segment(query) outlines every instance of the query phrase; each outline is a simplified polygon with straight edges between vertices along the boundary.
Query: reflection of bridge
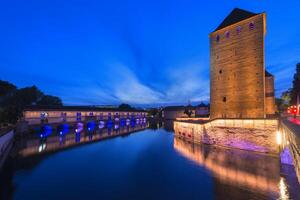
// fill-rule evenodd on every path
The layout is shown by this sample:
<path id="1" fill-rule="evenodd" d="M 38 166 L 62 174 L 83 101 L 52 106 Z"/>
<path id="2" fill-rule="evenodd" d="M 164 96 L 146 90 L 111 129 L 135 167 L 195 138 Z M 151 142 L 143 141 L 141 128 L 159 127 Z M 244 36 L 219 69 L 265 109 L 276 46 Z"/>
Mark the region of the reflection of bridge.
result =
<path id="1" fill-rule="evenodd" d="M 20 155 L 24 157 L 35 155 L 43 152 L 44 153 L 56 151 L 87 143 L 102 140 L 119 136 L 123 136 L 138 131 L 146 129 L 148 124 L 144 123 L 142 124 L 137 124 L 134 126 L 127 126 L 121 127 L 117 129 L 107 129 L 109 128 L 98 129 L 92 132 L 87 131 L 75 132 L 69 133 L 62 136 L 56 135 L 50 136 L 42 140 L 40 138 L 36 138 L 24 140 L 23 146 L 19 152 Z"/>

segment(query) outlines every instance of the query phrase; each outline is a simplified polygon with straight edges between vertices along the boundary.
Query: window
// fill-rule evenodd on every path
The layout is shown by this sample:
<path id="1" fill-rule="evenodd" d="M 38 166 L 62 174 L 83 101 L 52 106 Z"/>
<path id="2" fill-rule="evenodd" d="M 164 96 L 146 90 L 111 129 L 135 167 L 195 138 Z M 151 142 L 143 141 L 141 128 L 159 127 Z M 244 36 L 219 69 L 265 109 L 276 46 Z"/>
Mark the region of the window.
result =
<path id="1" fill-rule="evenodd" d="M 219 70 L 219 73 L 222 74 L 222 70 Z"/>
<path id="2" fill-rule="evenodd" d="M 227 101 L 226 97 L 223 97 L 223 102 L 226 102 Z"/>
<path id="3" fill-rule="evenodd" d="M 226 38 L 230 38 L 230 32 L 228 31 L 226 31 L 225 36 L 226 34 Z"/>
<path id="4" fill-rule="evenodd" d="M 237 34 L 239 35 L 241 33 L 242 29 L 241 25 L 240 27 L 239 25 L 236 30 Z"/>
<path id="5" fill-rule="evenodd" d="M 249 30 L 253 30 L 254 28 L 254 23 L 252 21 L 249 25 Z"/>
<path id="6" fill-rule="evenodd" d="M 220 36 L 218 34 L 216 37 L 216 42 L 219 42 L 220 40 Z"/>

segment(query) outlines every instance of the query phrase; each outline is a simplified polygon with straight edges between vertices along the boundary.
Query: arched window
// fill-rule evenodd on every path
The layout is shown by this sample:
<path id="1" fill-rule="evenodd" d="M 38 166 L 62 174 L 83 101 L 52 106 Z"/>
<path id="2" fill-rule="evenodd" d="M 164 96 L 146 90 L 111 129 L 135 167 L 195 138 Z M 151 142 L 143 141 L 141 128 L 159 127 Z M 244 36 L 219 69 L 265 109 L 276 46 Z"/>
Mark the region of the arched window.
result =
<path id="1" fill-rule="evenodd" d="M 226 31 L 225 36 L 226 34 L 226 38 L 230 38 L 230 31 Z"/>
<path id="2" fill-rule="evenodd" d="M 237 34 L 239 35 L 241 33 L 242 29 L 241 25 L 240 27 L 239 25 L 236 30 Z"/>
<path id="3" fill-rule="evenodd" d="M 255 27 L 253 22 L 252 21 L 249 25 L 249 30 L 253 30 Z"/>
<path id="4" fill-rule="evenodd" d="M 216 42 L 219 42 L 220 40 L 220 36 L 218 34 L 216 37 Z"/>

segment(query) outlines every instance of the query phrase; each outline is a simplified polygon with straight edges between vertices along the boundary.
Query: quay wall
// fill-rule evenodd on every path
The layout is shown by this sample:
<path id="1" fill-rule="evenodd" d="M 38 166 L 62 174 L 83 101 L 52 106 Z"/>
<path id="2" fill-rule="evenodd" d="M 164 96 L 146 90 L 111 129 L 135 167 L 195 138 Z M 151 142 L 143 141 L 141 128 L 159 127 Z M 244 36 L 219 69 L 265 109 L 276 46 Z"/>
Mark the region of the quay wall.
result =
<path id="1" fill-rule="evenodd" d="M 12 148 L 14 135 L 14 131 L 12 130 L 5 134 L 0 137 L 0 168 L 2 168 L 2 166 L 4 163 L 9 153 L 11 148 Z"/>
<path id="2" fill-rule="evenodd" d="M 299 184 L 300 182 L 300 126 L 291 122 L 290 120 L 284 119 L 280 121 L 280 124 L 279 129 L 282 134 L 282 147 L 280 147 L 284 150 L 288 150 L 289 154 L 292 158 L 292 163 L 289 163 L 293 165 L 298 178 Z"/>
<path id="3" fill-rule="evenodd" d="M 194 143 L 200 143 L 223 146 L 227 147 L 253 151 L 278 155 L 280 149 L 277 143 L 276 138 L 276 132 L 278 129 L 278 120 L 274 119 L 214 119 L 216 120 L 209 121 L 205 123 L 197 123 L 182 121 L 174 121 L 174 132 L 175 136 L 178 136 Z"/>

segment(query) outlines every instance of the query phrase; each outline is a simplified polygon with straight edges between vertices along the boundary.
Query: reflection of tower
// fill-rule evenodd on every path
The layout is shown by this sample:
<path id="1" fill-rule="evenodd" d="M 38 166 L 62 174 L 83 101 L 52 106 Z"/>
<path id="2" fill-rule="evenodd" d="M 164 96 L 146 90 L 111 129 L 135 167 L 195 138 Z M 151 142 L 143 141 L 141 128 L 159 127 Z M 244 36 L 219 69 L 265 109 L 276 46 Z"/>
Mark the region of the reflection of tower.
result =
<path id="1" fill-rule="evenodd" d="M 263 198 L 272 198 L 276 197 L 278 190 L 278 185 L 280 173 L 280 167 L 278 163 L 278 158 L 269 156 L 269 155 L 258 154 L 251 152 L 233 149 L 229 149 L 208 145 L 198 145 L 190 143 L 177 137 L 174 137 L 174 149 L 185 157 L 195 162 L 210 171 L 214 179 L 215 199 L 250 199 L 254 196 L 269 195 Z"/>

